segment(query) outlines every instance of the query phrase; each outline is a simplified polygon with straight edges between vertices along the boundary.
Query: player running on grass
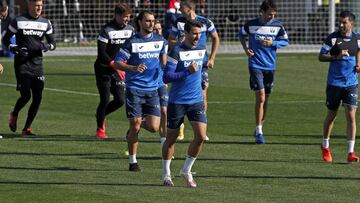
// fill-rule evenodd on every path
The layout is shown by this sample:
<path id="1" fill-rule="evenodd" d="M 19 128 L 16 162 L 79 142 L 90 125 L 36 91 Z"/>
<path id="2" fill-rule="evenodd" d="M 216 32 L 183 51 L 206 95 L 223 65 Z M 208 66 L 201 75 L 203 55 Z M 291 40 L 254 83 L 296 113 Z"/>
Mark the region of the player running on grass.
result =
<path id="1" fill-rule="evenodd" d="M 34 135 L 31 126 L 38 112 L 41 103 L 45 80 L 43 65 L 43 52 L 56 49 L 53 28 L 49 20 L 41 16 L 43 7 L 43 0 L 28 0 L 27 3 L 28 9 L 26 13 L 15 18 L 11 23 L 3 39 L 3 43 L 7 46 L 16 54 L 14 60 L 15 74 L 17 82 L 17 90 L 20 91 L 20 97 L 17 101 L 12 112 L 10 114 L 9 123 L 9 127 L 11 131 L 15 132 L 17 128 L 17 120 L 20 110 L 29 102 L 32 96 L 32 102 L 29 108 L 27 118 L 22 133 L 23 136 Z M 10 44 L 10 38 L 15 34 L 17 44 Z"/>
<path id="2" fill-rule="evenodd" d="M 209 85 L 208 68 L 214 68 L 215 59 L 219 46 L 220 40 L 217 32 L 215 26 L 212 21 L 205 17 L 196 14 L 196 2 L 193 0 L 182 0 L 180 4 L 180 10 L 183 16 L 177 19 L 176 24 L 172 29 L 169 36 L 169 46 L 172 47 L 181 42 L 184 35 L 184 27 L 185 21 L 190 20 L 194 20 L 201 23 L 203 26 L 201 30 L 202 32 L 199 44 L 206 47 L 207 36 L 209 35 L 212 40 L 212 46 L 210 55 L 206 54 L 205 59 L 205 63 L 202 69 L 202 86 L 203 90 L 204 106 L 206 112 L 207 110 L 207 92 Z M 206 137 L 207 141 L 210 138 Z"/>
<path id="3" fill-rule="evenodd" d="M 172 49 L 169 53 L 164 75 L 164 80 L 166 83 L 171 82 L 169 94 L 167 137 L 163 147 L 163 184 L 166 186 L 174 186 L 171 177 L 170 165 L 172 157 L 174 153 L 174 146 L 177 139 L 179 128 L 183 122 L 186 115 L 192 126 L 194 134 L 194 139 L 190 144 L 184 164 L 179 174 L 185 181 L 188 186 L 195 188 L 197 185 L 193 178 L 191 171 L 193 165 L 202 148 L 206 138 L 207 128 L 207 119 L 205 110 L 201 84 L 202 77 L 201 75 L 206 53 L 206 47 L 199 43 L 202 35 L 201 30 L 202 24 L 195 21 L 186 21 L 184 28 L 185 30 L 185 38 L 184 42 Z"/>
<path id="4" fill-rule="evenodd" d="M 116 4 L 114 11 L 114 19 L 103 26 L 99 34 L 97 43 L 98 51 L 98 55 L 94 66 L 96 78 L 96 83 L 100 97 L 100 102 L 97 108 L 96 115 L 97 126 L 96 135 L 97 138 L 102 139 L 108 138 L 105 125 L 105 116 L 119 109 L 125 103 L 125 73 L 118 69 L 114 69 L 111 65 L 116 56 L 116 54 L 124 43 L 126 39 L 130 38 L 134 33 L 134 28 L 129 23 L 132 11 L 128 4 Z M 110 94 L 112 94 L 114 99 L 110 102 Z"/>
<path id="5" fill-rule="evenodd" d="M 152 32 L 153 30 L 155 21 L 154 14 L 148 11 L 143 11 L 138 16 L 136 20 L 137 28 L 138 33 L 128 39 L 118 53 L 113 67 L 126 71 L 125 84 L 126 82 L 126 109 L 127 117 L 129 120 L 129 130 L 127 134 L 128 147 L 129 151 L 129 171 L 140 171 L 140 168 L 137 162 L 136 156 L 138 147 L 138 134 L 141 127 L 151 132 L 158 132 L 160 124 L 160 104 L 158 92 L 158 76 L 161 66 L 165 65 L 166 61 L 166 56 L 168 47 L 167 42 L 162 36 Z"/>
<path id="6" fill-rule="evenodd" d="M 260 7 L 261 16 L 255 19 L 248 21 L 240 30 L 239 37 L 243 48 L 248 57 L 248 65 L 250 76 L 250 88 L 255 91 L 255 96 L 256 100 L 255 107 L 255 114 L 256 126 L 254 134 L 255 138 L 255 143 L 264 145 L 265 141 L 262 128 L 265 117 L 268 107 L 268 102 L 273 86 L 276 61 L 276 49 L 288 46 L 288 37 L 282 24 L 279 20 L 275 19 L 277 12 L 277 8 L 275 4 L 272 0 L 265 0 Z M 249 41 L 247 46 L 245 37 L 249 35 Z"/>
<path id="7" fill-rule="evenodd" d="M 347 10 L 340 13 L 339 26 L 339 30 L 330 34 L 324 42 L 319 55 L 319 60 L 322 62 L 330 62 L 328 72 L 326 94 L 326 103 L 328 110 L 323 127 L 323 140 L 321 148 L 323 160 L 326 162 L 332 162 L 329 140 L 335 120 L 339 106 L 342 103 L 345 109 L 345 115 L 347 122 L 347 128 L 346 132 L 347 136 L 347 145 L 348 151 L 347 162 L 358 162 L 359 158 L 354 151 L 356 132 L 356 112 L 358 104 L 358 74 L 360 71 L 360 35 L 353 32 L 353 28 L 355 20 L 355 15 Z"/>

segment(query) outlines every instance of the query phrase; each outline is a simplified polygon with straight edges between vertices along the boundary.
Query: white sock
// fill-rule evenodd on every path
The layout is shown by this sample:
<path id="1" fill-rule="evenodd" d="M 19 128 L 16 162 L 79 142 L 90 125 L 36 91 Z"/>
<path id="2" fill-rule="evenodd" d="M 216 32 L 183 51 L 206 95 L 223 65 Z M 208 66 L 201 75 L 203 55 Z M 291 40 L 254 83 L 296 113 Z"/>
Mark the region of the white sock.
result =
<path id="1" fill-rule="evenodd" d="M 329 148 L 329 138 L 323 138 L 322 145 L 323 148 Z"/>
<path id="2" fill-rule="evenodd" d="M 355 140 L 348 140 L 347 143 L 348 149 L 348 153 L 353 153 L 354 152 Z"/>
<path id="3" fill-rule="evenodd" d="M 256 135 L 259 134 L 263 134 L 262 127 L 262 125 L 257 125 L 256 128 Z"/>
<path id="4" fill-rule="evenodd" d="M 162 162 L 163 166 L 163 175 L 166 176 L 164 175 L 169 175 L 170 177 L 171 173 L 170 169 L 171 159 L 169 160 L 164 160 L 163 158 Z"/>
<path id="5" fill-rule="evenodd" d="M 132 154 L 134 155 L 129 155 L 129 160 L 130 164 L 137 163 L 136 154 Z"/>
<path id="6" fill-rule="evenodd" d="M 191 172 L 192 167 L 196 159 L 197 158 L 193 157 L 187 156 L 184 163 L 182 170 L 182 172 L 189 173 L 187 172 Z"/>
<path id="7" fill-rule="evenodd" d="M 160 139 L 161 147 L 161 149 L 163 145 L 166 140 L 166 137 L 161 137 Z"/>

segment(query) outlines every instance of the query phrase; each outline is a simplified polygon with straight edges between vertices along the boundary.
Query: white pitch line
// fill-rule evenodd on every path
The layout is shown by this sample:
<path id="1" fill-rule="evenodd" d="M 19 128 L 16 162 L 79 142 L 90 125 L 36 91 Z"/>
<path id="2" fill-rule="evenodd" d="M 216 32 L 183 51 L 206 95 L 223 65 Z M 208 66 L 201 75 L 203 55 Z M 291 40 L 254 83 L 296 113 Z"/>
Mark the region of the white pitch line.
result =
<path id="1" fill-rule="evenodd" d="M 44 90 L 49 91 L 64 93 L 73 94 L 81 95 L 94 96 L 99 96 L 98 94 L 86 92 L 75 91 L 67 90 L 52 88 L 44 88 Z M 0 82 L 0 86 L 15 87 L 17 86 L 15 84 L 1 83 Z"/>
<path id="2" fill-rule="evenodd" d="M 299 104 L 316 103 L 325 103 L 325 101 L 323 100 L 310 100 L 304 101 L 306 100 L 293 101 L 287 100 L 289 101 L 273 101 L 275 102 L 269 101 L 270 104 Z M 208 101 L 208 104 L 253 104 L 256 102 L 254 101 Z"/>
<path id="3" fill-rule="evenodd" d="M 43 88 L 47 91 L 57 92 L 62 93 L 73 94 L 77 95 L 96 96 L 100 96 L 96 93 L 93 93 L 77 91 L 66 90 L 53 88 Z M 293 101 L 287 100 L 289 101 L 281 101 L 271 102 L 270 100 L 270 103 L 279 104 L 296 104 L 315 103 L 323 103 L 326 101 L 322 100 L 307 100 L 297 101 Z M 208 104 L 252 104 L 256 101 L 208 101 Z M 1 83 L 0 83 L 0 86 L 15 87 L 17 86 L 15 84 Z"/>

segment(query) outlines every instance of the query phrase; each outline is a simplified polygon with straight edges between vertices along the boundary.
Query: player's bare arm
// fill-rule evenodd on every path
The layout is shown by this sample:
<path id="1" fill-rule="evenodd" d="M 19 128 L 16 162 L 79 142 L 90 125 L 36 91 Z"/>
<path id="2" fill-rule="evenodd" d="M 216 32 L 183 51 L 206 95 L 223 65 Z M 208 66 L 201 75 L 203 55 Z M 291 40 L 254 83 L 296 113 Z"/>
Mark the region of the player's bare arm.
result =
<path id="1" fill-rule="evenodd" d="M 209 59 L 207 63 L 207 67 L 209 68 L 213 68 L 214 67 L 215 59 L 216 55 L 218 51 L 220 40 L 217 32 L 213 32 L 211 36 L 212 36 L 212 49 Z"/>

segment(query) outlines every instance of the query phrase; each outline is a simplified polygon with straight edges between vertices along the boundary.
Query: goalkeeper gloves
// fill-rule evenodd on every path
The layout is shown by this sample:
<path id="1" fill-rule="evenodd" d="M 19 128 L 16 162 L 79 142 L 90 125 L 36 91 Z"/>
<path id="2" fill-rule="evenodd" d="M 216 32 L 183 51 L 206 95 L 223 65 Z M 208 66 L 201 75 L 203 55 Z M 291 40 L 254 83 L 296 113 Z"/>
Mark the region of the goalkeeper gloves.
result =
<path id="1" fill-rule="evenodd" d="M 109 66 L 115 70 L 117 75 L 119 76 L 120 80 L 125 80 L 125 72 L 119 69 L 115 68 L 115 64 L 114 60 L 112 60 L 109 65 Z"/>
<path id="2" fill-rule="evenodd" d="M 13 52 L 13 53 L 18 55 L 25 56 L 25 57 L 28 56 L 28 49 L 25 47 L 19 48 L 18 45 L 14 44 L 10 44 L 9 46 L 9 50 Z"/>
<path id="3" fill-rule="evenodd" d="M 43 42 L 41 42 L 40 45 L 40 49 L 44 52 L 46 52 L 50 50 L 51 51 L 53 51 L 55 48 L 56 47 L 52 44 L 46 44 Z"/>

